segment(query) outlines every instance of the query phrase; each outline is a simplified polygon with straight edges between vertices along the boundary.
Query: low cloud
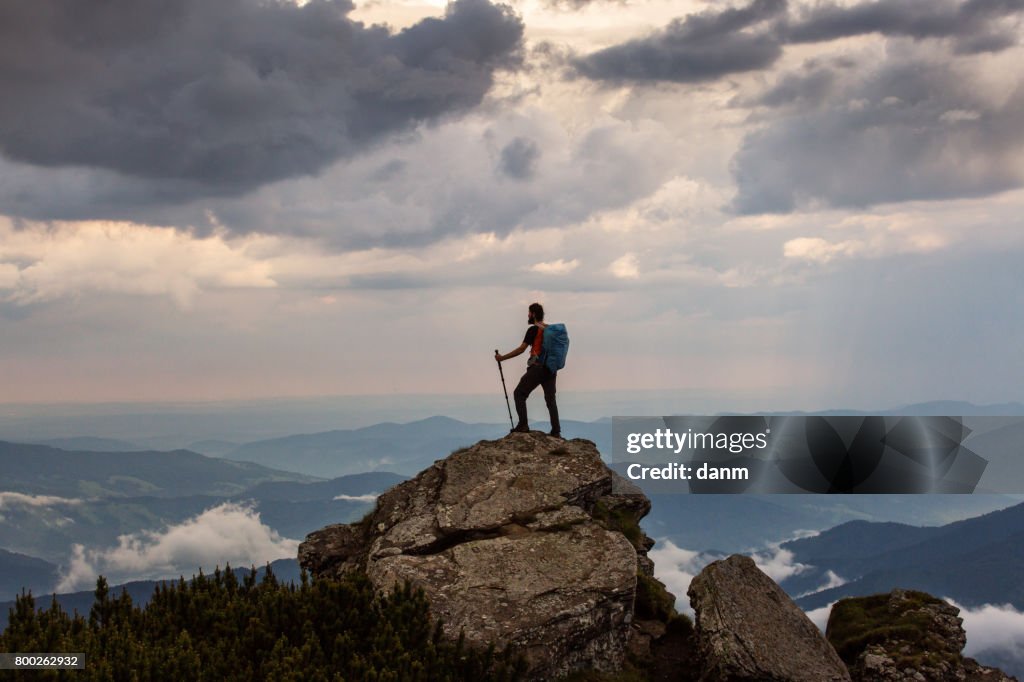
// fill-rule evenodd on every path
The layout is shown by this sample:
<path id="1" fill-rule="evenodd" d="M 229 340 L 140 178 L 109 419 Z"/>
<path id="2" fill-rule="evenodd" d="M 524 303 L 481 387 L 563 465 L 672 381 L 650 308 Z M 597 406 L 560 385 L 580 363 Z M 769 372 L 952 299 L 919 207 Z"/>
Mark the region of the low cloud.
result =
<path id="1" fill-rule="evenodd" d="M 358 495 L 354 495 L 340 494 L 332 498 L 333 500 L 338 501 L 372 502 L 376 501 L 378 494 L 376 493 L 368 493 L 370 494 Z"/>
<path id="2" fill-rule="evenodd" d="M 795 598 L 799 598 L 841 586 L 849 582 L 831 570 L 826 570 L 825 575 L 825 582 L 814 589 L 795 596 Z"/>
<path id="3" fill-rule="evenodd" d="M 826 629 L 831 610 L 833 606 L 836 602 L 831 602 L 825 606 L 805 612 L 809 619 L 824 633 Z"/>
<path id="4" fill-rule="evenodd" d="M 1013 664 L 1015 673 L 1019 675 L 1024 669 L 1024 613 L 1010 605 L 986 605 L 976 608 L 969 608 L 947 599 L 959 608 L 964 628 L 967 634 L 967 643 L 964 650 L 965 655 L 976 657 L 980 662 L 993 661 L 990 665 L 1004 665 L 1008 662 Z"/>
<path id="5" fill-rule="evenodd" d="M 0 492 L 0 510 L 19 508 L 45 508 L 59 506 L 74 506 L 82 504 L 83 500 L 76 498 L 65 498 L 56 496 L 44 495 L 36 495 L 13 492 Z"/>
<path id="6" fill-rule="evenodd" d="M 783 549 L 781 543 L 770 543 L 767 549 L 749 554 L 758 568 L 778 583 L 788 578 L 803 572 L 812 567 L 795 561 L 793 552 Z M 806 534 L 799 537 L 807 537 Z"/>
<path id="7" fill-rule="evenodd" d="M 229 563 L 235 567 L 243 567 L 296 556 L 299 541 L 282 537 L 261 521 L 259 513 L 250 507 L 231 503 L 226 503 L 207 510 L 192 518 L 159 531 L 146 531 L 120 536 L 116 547 L 90 549 L 80 544 L 73 545 L 69 563 L 62 571 L 56 590 L 60 593 L 85 589 L 91 586 L 99 575 L 103 575 L 112 583 L 149 579 L 170 578 L 193 575 L 201 567 L 207 571 Z"/>
<path id="8" fill-rule="evenodd" d="M 724 555 L 683 549 L 666 539 L 659 539 L 653 549 L 647 554 L 655 564 L 655 577 L 666 585 L 669 592 L 676 596 L 676 608 L 682 613 L 692 616 L 693 612 L 687 596 L 687 591 L 693 578 L 711 562 L 724 558 Z"/>
<path id="9" fill-rule="evenodd" d="M 649 555 L 655 564 L 655 575 L 677 599 L 676 604 L 677 610 L 688 615 L 693 615 L 687 596 L 687 591 L 693 578 L 712 562 L 726 558 L 726 554 L 691 550 L 679 547 L 670 540 L 663 538 L 658 540 Z M 809 566 L 795 562 L 793 553 L 780 547 L 783 543 L 770 543 L 765 549 L 744 553 L 752 558 L 759 569 L 777 582 L 809 569 Z M 793 538 L 807 537 L 817 534 L 813 531 L 799 531 Z"/>

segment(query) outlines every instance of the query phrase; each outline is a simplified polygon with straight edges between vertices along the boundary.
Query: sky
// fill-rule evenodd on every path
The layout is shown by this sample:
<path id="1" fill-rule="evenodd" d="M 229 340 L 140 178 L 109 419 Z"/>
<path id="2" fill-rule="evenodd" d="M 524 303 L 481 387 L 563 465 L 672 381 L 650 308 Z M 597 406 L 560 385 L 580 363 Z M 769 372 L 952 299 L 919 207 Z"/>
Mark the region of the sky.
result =
<path id="1" fill-rule="evenodd" d="M 492 350 L 511 351 L 523 339 L 527 305 L 537 300 L 570 331 L 571 349 L 559 392 L 670 389 L 759 398 L 765 410 L 872 407 L 946 398 L 983 403 L 1021 400 L 1024 273 L 1024 46 L 1024 0 L 691 1 L 637 0 L 458 0 L 450 4 L 405 0 L 278 2 L 250 0 L 112 0 L 99 6 L 41 0 L 0 7 L 0 403 L 230 400 L 291 396 L 486 393 L 499 387 Z M 505 364 L 509 382 L 522 371 L 520 358 Z"/>

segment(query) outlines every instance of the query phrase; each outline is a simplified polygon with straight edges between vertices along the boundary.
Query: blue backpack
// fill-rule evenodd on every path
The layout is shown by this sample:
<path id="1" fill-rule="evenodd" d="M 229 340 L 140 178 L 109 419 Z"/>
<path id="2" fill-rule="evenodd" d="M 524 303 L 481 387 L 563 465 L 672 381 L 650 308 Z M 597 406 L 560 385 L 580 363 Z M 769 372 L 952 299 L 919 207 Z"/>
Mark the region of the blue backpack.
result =
<path id="1" fill-rule="evenodd" d="M 560 323 L 548 325 L 544 328 L 541 357 L 543 364 L 553 373 L 564 367 L 569 346 L 569 339 L 565 325 Z"/>

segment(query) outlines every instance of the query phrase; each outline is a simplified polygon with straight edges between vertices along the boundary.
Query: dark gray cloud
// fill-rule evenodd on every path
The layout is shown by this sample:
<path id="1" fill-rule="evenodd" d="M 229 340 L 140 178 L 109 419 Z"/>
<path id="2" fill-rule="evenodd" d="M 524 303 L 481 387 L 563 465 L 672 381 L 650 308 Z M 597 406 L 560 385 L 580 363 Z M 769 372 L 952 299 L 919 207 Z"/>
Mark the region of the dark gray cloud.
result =
<path id="1" fill-rule="evenodd" d="M 728 74 L 767 68 L 783 53 L 777 30 L 773 30 L 773 21 L 785 16 L 787 0 L 754 0 L 744 7 L 721 10 L 709 10 L 672 21 L 665 29 L 646 37 L 629 41 L 573 60 L 574 68 L 589 79 L 619 81 L 623 80 L 689 82 L 709 81 Z"/>
<path id="2" fill-rule="evenodd" d="M 382 144 L 311 177 L 301 177 L 264 185 L 242 196 L 189 198 L 152 205 L 150 187 L 164 188 L 174 183 L 148 181 L 95 169 L 71 168 L 48 169 L 0 159 L 0 213 L 14 213 L 35 221 L 80 219 L 82 215 L 185 228 L 202 237 L 222 228 L 234 235 L 253 233 L 292 235 L 317 240 L 324 249 L 343 250 L 382 247 L 415 248 L 456 236 L 481 232 L 505 235 L 513 231 L 572 224 L 599 212 L 624 206 L 653 192 L 671 173 L 681 152 L 670 132 L 655 123 L 607 122 L 577 136 L 567 135 L 553 115 L 535 109 L 528 115 L 517 112 L 496 118 L 484 132 L 479 129 L 487 114 L 477 114 L 420 129 L 399 144 Z M 509 171 L 530 174 L 529 178 L 512 180 L 502 171 L 502 152 L 505 148 Z M 529 143 L 512 144 L 518 137 Z"/>
<path id="3" fill-rule="evenodd" d="M 540 157 L 542 151 L 533 141 L 523 137 L 516 137 L 501 150 L 498 168 L 505 176 L 519 180 L 525 180 L 531 178 L 534 174 L 536 164 Z"/>
<path id="4" fill-rule="evenodd" d="M 997 104 L 981 95 L 969 70 L 950 70 L 949 64 L 935 64 L 921 58 L 888 61 L 872 73 L 850 72 L 859 79 L 829 88 L 820 99 L 777 118 L 745 138 L 731 164 L 738 189 L 733 208 L 741 213 L 786 212 L 803 207 L 824 206 L 857 208 L 885 202 L 983 196 L 1024 185 L 1024 171 L 1019 160 L 1024 152 L 1024 87 L 1020 83 L 1005 101 Z M 789 88 L 783 78 L 782 90 Z"/>
<path id="5" fill-rule="evenodd" d="M 957 51 L 963 53 L 990 52 L 1003 49 L 1017 43 L 1017 34 L 1001 23 L 1001 19 L 1021 13 L 1024 9 L 1024 0 L 968 0 L 964 2 L 954 2 L 950 0 L 878 0 L 854 5 L 817 4 L 794 20 L 786 31 L 788 43 L 816 42 L 872 33 L 877 33 L 889 36 L 906 36 L 918 39 L 931 38 L 951 38 Z"/>
<path id="6" fill-rule="evenodd" d="M 491 87 L 494 70 L 518 65 L 524 25 L 507 7 L 482 0 L 455 0 L 442 18 L 430 18 L 396 34 L 351 20 L 349 0 L 314 0 L 301 7 L 285 0 L 111 0 L 101 3 L 37 0 L 2 3 L 0 14 L 0 150 L 7 159 L 43 167 L 80 167 L 113 171 L 136 183 L 127 190 L 137 202 L 160 204 L 199 196 L 242 194 L 266 182 L 314 173 L 389 134 L 477 106 Z"/>
<path id="7" fill-rule="evenodd" d="M 832 90 L 836 83 L 838 77 L 832 67 L 813 65 L 808 65 L 803 72 L 784 74 L 777 82 L 755 98 L 738 103 L 743 104 L 756 104 L 771 107 L 778 107 L 790 105 L 803 105 L 822 101 Z"/>
<path id="8" fill-rule="evenodd" d="M 688 83 L 712 80 L 731 74 L 769 68 L 777 61 L 787 44 L 820 42 L 873 33 L 922 39 L 950 39 L 957 53 L 996 52 L 1017 44 L 1019 35 L 1018 22 L 1024 10 L 1024 0 L 879 0 L 850 5 L 819 3 L 802 10 L 791 11 L 786 0 L 754 0 L 747 5 L 721 10 L 708 10 L 673 20 L 666 28 L 645 37 L 628 41 L 572 60 L 573 68 L 584 77 L 602 81 L 662 81 Z"/>

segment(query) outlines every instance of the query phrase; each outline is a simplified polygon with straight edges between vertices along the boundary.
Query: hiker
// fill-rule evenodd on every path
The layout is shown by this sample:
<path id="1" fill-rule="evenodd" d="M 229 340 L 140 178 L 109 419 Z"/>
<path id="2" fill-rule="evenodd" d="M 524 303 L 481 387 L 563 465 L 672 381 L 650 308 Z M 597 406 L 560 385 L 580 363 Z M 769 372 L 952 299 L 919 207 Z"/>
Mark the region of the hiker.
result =
<path id="1" fill-rule="evenodd" d="M 540 303 L 532 303 L 528 309 L 528 321 L 529 325 L 521 345 L 513 351 L 503 355 L 495 350 L 495 360 L 500 363 L 521 354 L 529 347 L 530 353 L 526 370 L 514 392 L 514 399 L 519 423 L 510 430 L 513 432 L 529 432 L 526 401 L 529 395 L 538 385 L 542 386 L 551 424 L 549 435 L 561 438 L 560 425 L 556 400 L 556 372 L 550 369 L 540 360 L 545 326 L 544 319 L 544 309 Z"/>

